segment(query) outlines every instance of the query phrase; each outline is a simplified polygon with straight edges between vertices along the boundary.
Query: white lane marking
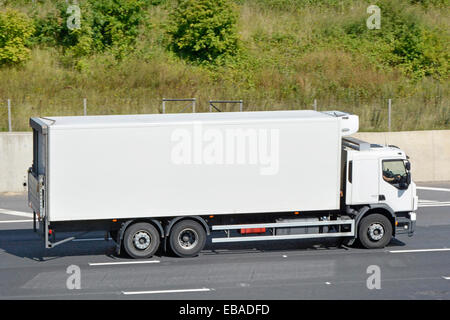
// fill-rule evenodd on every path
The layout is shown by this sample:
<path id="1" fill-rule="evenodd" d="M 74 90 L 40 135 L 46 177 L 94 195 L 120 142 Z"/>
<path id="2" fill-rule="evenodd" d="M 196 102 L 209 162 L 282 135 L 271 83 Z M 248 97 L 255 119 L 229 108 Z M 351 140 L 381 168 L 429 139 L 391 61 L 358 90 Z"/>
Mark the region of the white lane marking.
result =
<path id="1" fill-rule="evenodd" d="M 32 215 L 34 214 L 26 212 L 16 211 L 5 209 L 0 208 L 0 214 L 4 214 L 11 215 L 27 217 L 29 218 L 34 216 Z"/>
<path id="2" fill-rule="evenodd" d="M 116 265 L 120 265 L 139 264 L 147 264 L 154 263 L 158 263 L 161 261 L 155 260 L 152 260 L 148 261 L 133 261 L 127 262 L 129 261 L 121 262 L 113 262 L 95 263 L 89 263 L 90 266 L 97 266 Z"/>
<path id="3" fill-rule="evenodd" d="M 426 187 L 421 187 L 417 186 L 416 189 L 421 190 L 439 191 L 446 192 L 450 192 L 450 189 L 446 188 L 442 188 Z"/>
<path id="4" fill-rule="evenodd" d="M 421 203 L 420 201 L 418 207 L 435 207 L 446 206 L 450 206 L 450 201 L 445 201 L 441 202 L 435 201 L 437 202 L 427 202 Z"/>
<path id="5" fill-rule="evenodd" d="M 31 222 L 34 220 L 7 220 L 5 221 L 0 221 L 0 223 L 16 223 L 27 222 Z"/>
<path id="6" fill-rule="evenodd" d="M 446 280 L 450 280 L 450 276 L 448 277 L 443 276 L 444 279 Z"/>
<path id="7" fill-rule="evenodd" d="M 450 251 L 450 248 L 441 248 L 439 249 L 423 249 L 405 250 L 396 250 L 388 251 L 391 253 L 407 253 L 424 252 L 435 252 Z"/>
<path id="8" fill-rule="evenodd" d="M 199 288 L 197 289 L 184 289 L 166 290 L 146 291 L 132 291 L 130 292 L 122 291 L 122 294 L 127 295 L 133 295 L 148 294 L 152 294 L 171 293 L 177 293 L 196 292 L 207 292 L 213 290 L 209 288 Z"/>

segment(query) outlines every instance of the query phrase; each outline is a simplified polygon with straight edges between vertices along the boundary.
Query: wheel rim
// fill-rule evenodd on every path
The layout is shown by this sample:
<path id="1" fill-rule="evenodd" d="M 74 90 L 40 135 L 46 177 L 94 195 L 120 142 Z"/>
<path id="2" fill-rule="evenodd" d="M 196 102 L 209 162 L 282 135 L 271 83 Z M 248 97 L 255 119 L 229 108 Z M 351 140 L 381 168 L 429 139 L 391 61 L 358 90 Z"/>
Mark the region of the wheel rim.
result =
<path id="1" fill-rule="evenodd" d="M 379 223 L 374 223 L 370 225 L 368 229 L 368 235 L 370 240 L 374 241 L 378 241 L 383 238 L 385 232 L 384 229 L 383 225 Z"/>
<path id="2" fill-rule="evenodd" d="M 147 232 L 143 230 L 139 230 L 141 231 L 136 232 L 133 237 L 133 243 L 136 249 L 143 250 L 145 250 L 150 246 L 151 242 L 151 235 Z"/>
<path id="3" fill-rule="evenodd" d="M 185 228 L 179 233 L 178 238 L 178 242 L 181 248 L 188 250 L 192 249 L 197 246 L 199 239 L 198 235 L 196 231 L 190 228 Z"/>

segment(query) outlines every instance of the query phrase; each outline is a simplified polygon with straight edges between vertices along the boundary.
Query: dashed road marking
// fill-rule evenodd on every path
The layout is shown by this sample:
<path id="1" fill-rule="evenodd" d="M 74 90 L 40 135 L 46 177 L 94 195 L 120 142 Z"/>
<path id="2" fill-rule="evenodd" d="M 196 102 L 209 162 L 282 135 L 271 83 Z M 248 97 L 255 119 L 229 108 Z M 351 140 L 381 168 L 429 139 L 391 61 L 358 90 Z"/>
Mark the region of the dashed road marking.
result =
<path id="1" fill-rule="evenodd" d="M 25 219 L 23 220 L 10 220 L 0 221 L 1 224 L 12 223 L 30 222 L 34 221 L 32 220 L 27 220 L 29 219 L 25 220 Z"/>
<path id="2" fill-rule="evenodd" d="M 12 215 L 26 217 L 28 218 L 33 217 L 33 214 L 31 213 L 19 211 L 17 211 L 5 209 L 0 208 L 0 214 L 3 214 Z"/>
<path id="3" fill-rule="evenodd" d="M 428 187 L 421 187 L 417 186 L 416 189 L 421 190 L 438 191 L 446 192 L 450 192 L 450 189 L 446 188 L 442 188 Z"/>
<path id="4" fill-rule="evenodd" d="M 165 290 L 145 291 L 132 291 L 126 292 L 128 291 L 122 291 L 122 294 L 127 295 L 132 295 L 151 294 L 155 294 L 174 293 L 178 293 L 197 292 L 207 292 L 213 290 L 209 288 L 198 288 L 196 289 L 185 289 Z"/>
<path id="5" fill-rule="evenodd" d="M 130 261 L 116 262 L 112 262 L 94 263 L 89 263 L 90 266 L 99 266 L 116 265 L 121 265 L 140 264 L 147 264 L 156 263 L 160 263 L 160 261 L 158 260 L 150 260 L 146 261 Z"/>
<path id="6" fill-rule="evenodd" d="M 424 202 L 419 201 L 419 207 L 437 207 L 446 206 L 450 206 L 450 201 L 422 201 Z"/>
<path id="7" fill-rule="evenodd" d="M 421 249 L 403 250 L 394 250 L 388 251 L 391 253 L 408 253 L 425 252 L 435 252 L 450 251 L 450 248 L 439 248 L 437 249 Z"/>

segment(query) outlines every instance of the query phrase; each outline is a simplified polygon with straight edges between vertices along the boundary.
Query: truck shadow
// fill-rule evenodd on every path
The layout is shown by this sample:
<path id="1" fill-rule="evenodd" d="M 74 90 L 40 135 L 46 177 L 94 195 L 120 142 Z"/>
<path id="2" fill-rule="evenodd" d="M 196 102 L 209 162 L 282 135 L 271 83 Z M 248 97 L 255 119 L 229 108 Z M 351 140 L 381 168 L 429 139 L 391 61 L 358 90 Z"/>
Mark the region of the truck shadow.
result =
<path id="1" fill-rule="evenodd" d="M 350 247 L 343 245 L 341 240 L 337 239 L 323 239 L 320 241 L 301 239 L 302 240 L 278 241 L 266 241 L 250 242 L 221 244 L 212 244 L 209 239 L 206 245 L 203 255 L 237 254 L 257 253 L 258 252 L 288 252 L 292 251 L 303 252 L 326 251 L 366 250 L 369 250 L 364 248 L 359 244 L 357 242 Z M 386 248 L 391 247 L 401 247 L 406 245 L 405 243 L 395 238 L 393 238 Z"/>
<path id="2" fill-rule="evenodd" d="M 35 233 L 29 229 L 18 229 L 16 230 L 0 230 L 0 253 L 4 252 L 20 258 L 24 258 L 36 261 L 47 261 L 67 257 L 75 256 L 106 255 L 114 258 L 115 244 L 112 240 L 106 241 L 104 240 L 68 242 L 56 247 L 49 249 L 44 248 L 44 241 Z M 99 234 L 89 234 L 84 238 L 98 238 Z M 59 240 L 74 234 L 63 234 Z"/>
<path id="3" fill-rule="evenodd" d="M 50 249 L 45 249 L 43 241 L 40 237 L 31 230 L 27 229 L 18 229 L 16 230 L 0 230 L 0 254 L 5 253 L 18 257 L 43 262 L 67 257 L 84 256 L 106 256 L 112 259 L 125 259 L 130 258 L 125 254 L 117 255 L 115 251 L 115 242 L 111 240 L 105 241 L 102 234 L 94 233 L 86 234 L 77 241 L 71 241 Z M 320 241 L 305 240 L 277 241 L 266 241 L 220 244 L 212 244 L 210 238 L 208 238 L 206 245 L 201 254 L 205 256 L 215 255 L 238 254 L 273 252 L 287 252 L 292 251 L 303 252 L 326 251 L 366 250 L 357 245 L 350 247 L 342 246 L 340 241 L 336 239 L 323 239 Z M 387 247 L 393 247 L 406 246 L 403 242 L 395 238 L 390 243 Z M 164 256 L 173 257 L 169 252 L 164 252 L 160 249 L 155 256 L 160 257 Z M 75 234 L 68 234 L 61 235 L 61 239 Z"/>

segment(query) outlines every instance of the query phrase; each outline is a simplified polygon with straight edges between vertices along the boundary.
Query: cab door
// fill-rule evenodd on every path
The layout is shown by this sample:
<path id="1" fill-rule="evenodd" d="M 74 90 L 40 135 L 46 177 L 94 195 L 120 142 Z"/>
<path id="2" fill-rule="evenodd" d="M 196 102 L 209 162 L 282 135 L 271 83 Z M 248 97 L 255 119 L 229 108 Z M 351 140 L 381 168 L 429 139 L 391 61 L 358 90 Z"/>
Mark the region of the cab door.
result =
<path id="1" fill-rule="evenodd" d="M 408 173 L 405 167 L 405 163 L 403 159 L 381 159 L 380 161 L 381 173 L 379 179 L 379 203 L 385 203 L 391 207 L 395 212 L 408 211 L 413 211 L 413 188 L 410 182 L 408 184 Z"/>
<path id="2" fill-rule="evenodd" d="M 351 161 L 351 198 L 350 204 L 374 204 L 378 203 L 379 187 L 378 179 L 379 167 L 378 159 L 364 158 L 356 158 Z"/>

